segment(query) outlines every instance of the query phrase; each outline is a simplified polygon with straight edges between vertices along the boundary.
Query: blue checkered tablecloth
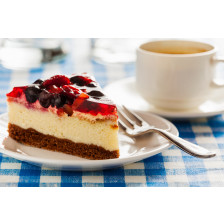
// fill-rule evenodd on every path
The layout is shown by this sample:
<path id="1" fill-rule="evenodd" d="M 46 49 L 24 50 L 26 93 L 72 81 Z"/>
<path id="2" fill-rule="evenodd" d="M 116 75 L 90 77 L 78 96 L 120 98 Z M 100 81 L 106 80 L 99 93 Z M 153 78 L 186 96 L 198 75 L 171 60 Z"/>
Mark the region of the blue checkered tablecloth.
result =
<path id="1" fill-rule="evenodd" d="M 173 146 L 159 154 L 139 162 L 127 165 L 121 168 L 109 170 L 90 172 L 79 172 L 52 170 L 47 168 L 34 166 L 17 160 L 4 155 L 0 153 L 0 186 L 17 186 L 22 187 L 27 186 L 49 186 L 53 187 L 60 186 L 95 186 L 107 187 L 111 186 L 122 187 L 140 186 L 145 187 L 186 186 L 196 187 L 209 186 L 224 186 L 224 119 L 222 114 L 208 119 L 204 118 L 195 120 L 173 121 L 178 129 L 181 137 L 205 147 L 209 149 L 217 149 L 217 157 L 204 160 L 192 157 Z M 124 65 L 104 65 L 96 63 L 89 57 L 90 49 L 90 40 L 86 39 L 76 39 L 74 40 L 67 40 L 71 50 L 66 59 L 57 64 L 49 64 L 37 69 L 32 69 L 28 71 L 14 71 L 0 67 L 0 113 L 5 113 L 7 110 L 5 93 L 9 91 L 14 85 L 22 85 L 30 83 L 39 78 L 45 78 L 55 74 L 70 74 L 76 72 L 89 72 L 94 74 L 97 80 L 103 87 L 109 83 L 122 78 L 133 76 L 135 73 L 135 68 L 134 64 Z"/>

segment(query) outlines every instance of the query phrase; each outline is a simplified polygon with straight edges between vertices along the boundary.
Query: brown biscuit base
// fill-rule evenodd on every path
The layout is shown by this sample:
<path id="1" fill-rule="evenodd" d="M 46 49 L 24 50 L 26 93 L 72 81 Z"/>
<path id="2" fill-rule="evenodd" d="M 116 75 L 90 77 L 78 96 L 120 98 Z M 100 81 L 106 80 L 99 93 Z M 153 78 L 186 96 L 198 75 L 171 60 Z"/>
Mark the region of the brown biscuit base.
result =
<path id="1" fill-rule="evenodd" d="M 27 129 L 24 129 L 16 125 L 8 123 L 8 128 L 9 136 L 15 140 L 21 143 L 32 146 L 40 148 L 42 148 L 54 151 L 61 152 L 77 156 L 84 158 L 95 160 L 111 159 L 120 157 L 119 156 L 119 150 L 114 151 L 110 151 L 106 150 L 102 147 L 94 145 L 93 144 L 89 145 L 81 143 L 75 143 L 70 140 L 66 139 L 61 139 L 50 135 L 46 135 L 42 134 L 31 128 Z"/>

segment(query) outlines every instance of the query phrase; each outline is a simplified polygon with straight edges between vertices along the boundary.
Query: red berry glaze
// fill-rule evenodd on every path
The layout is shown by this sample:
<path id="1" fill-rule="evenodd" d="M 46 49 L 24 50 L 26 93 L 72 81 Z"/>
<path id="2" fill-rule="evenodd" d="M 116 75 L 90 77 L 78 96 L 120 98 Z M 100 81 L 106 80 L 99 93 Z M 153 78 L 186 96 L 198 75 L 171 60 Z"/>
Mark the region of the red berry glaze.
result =
<path id="1" fill-rule="evenodd" d="M 42 82 L 42 80 L 34 82 L 31 86 L 15 87 L 12 89 L 14 90 L 7 94 L 8 99 L 15 99 L 20 98 L 25 96 L 27 102 L 24 103 L 26 106 L 35 108 L 35 104 L 39 102 L 39 103 L 43 108 L 45 110 L 50 107 L 54 109 L 59 116 L 63 115 L 65 113 L 71 116 L 74 111 L 78 111 L 84 113 L 88 113 L 94 116 L 100 114 L 104 116 L 109 115 L 117 115 L 117 110 L 115 105 L 102 93 L 100 88 L 95 81 L 85 74 L 83 75 L 76 75 L 70 78 L 70 79 L 63 75 L 56 75 Z M 39 91 L 26 91 L 27 88 L 34 89 L 39 89 Z M 33 99 L 37 99 L 36 101 Z"/>
<path id="2" fill-rule="evenodd" d="M 70 81 L 74 84 L 78 85 L 79 86 L 86 86 L 90 84 L 93 80 L 92 80 L 89 78 L 85 76 L 74 76 L 70 78 Z"/>
<path id="3" fill-rule="evenodd" d="M 12 91 L 6 94 L 7 97 L 11 97 L 16 98 L 20 97 L 27 88 L 27 86 L 22 86 L 24 87 L 14 87 Z"/>
<path id="4" fill-rule="evenodd" d="M 50 86 L 47 88 L 50 93 L 61 93 L 63 91 L 61 87 L 57 87 L 56 85 L 51 85 L 53 86 Z"/>
<path id="5" fill-rule="evenodd" d="M 97 103 L 86 100 L 75 109 L 83 113 L 89 113 L 94 116 L 95 116 L 99 113 L 104 116 L 109 115 L 116 115 L 117 111 L 116 107 L 115 105 L 105 104 Z"/>
<path id="6" fill-rule="evenodd" d="M 42 83 L 42 87 L 47 88 L 50 86 L 54 85 L 58 87 L 65 85 L 67 85 L 72 84 L 70 80 L 70 79 L 63 75 L 56 75 L 52 77 L 51 78 L 46 80 Z"/>

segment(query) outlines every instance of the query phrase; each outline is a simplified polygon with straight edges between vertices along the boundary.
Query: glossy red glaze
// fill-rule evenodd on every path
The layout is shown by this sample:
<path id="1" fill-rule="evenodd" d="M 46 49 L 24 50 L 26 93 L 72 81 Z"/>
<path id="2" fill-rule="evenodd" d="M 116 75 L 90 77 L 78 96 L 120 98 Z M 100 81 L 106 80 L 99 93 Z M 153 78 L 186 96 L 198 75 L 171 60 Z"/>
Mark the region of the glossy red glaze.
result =
<path id="1" fill-rule="evenodd" d="M 51 93 L 61 93 L 63 91 L 61 87 L 57 87 L 56 85 L 51 85 L 53 86 L 50 86 L 46 89 Z"/>
<path id="2" fill-rule="evenodd" d="M 87 75 L 83 76 L 77 75 L 75 77 L 74 75 L 71 79 L 71 81 L 74 85 L 75 84 L 79 86 L 86 86 L 92 82 L 93 80 L 86 76 Z"/>
<path id="3" fill-rule="evenodd" d="M 17 98 L 21 96 L 25 90 L 26 90 L 27 86 L 22 86 L 24 87 L 14 87 L 12 91 L 6 94 L 7 97 Z"/>
<path id="4" fill-rule="evenodd" d="M 65 85 L 60 87 L 63 91 L 62 94 L 63 94 L 70 98 L 74 100 L 76 98 L 83 92 L 78 89 L 70 85 Z"/>
<path id="5" fill-rule="evenodd" d="M 63 75 L 56 75 L 44 81 L 42 84 L 43 87 L 46 88 L 53 85 L 60 87 L 61 86 L 71 84 L 70 79 Z"/>
<path id="6" fill-rule="evenodd" d="M 41 90 L 47 90 L 49 93 L 54 95 L 57 94 L 65 96 L 69 101 L 63 105 L 59 108 L 54 107 L 56 108 L 57 115 L 61 116 L 63 113 L 67 113 L 70 117 L 71 111 L 78 111 L 84 113 L 88 113 L 94 116 L 100 114 L 104 116 L 109 115 L 117 115 L 117 111 L 116 107 L 106 96 L 98 97 L 93 97 L 88 95 L 88 91 L 89 92 L 93 90 L 102 91 L 98 86 L 90 87 L 86 86 L 93 83 L 97 84 L 93 80 L 88 77 L 84 76 L 75 76 L 74 80 L 75 79 L 80 80 L 85 82 L 85 85 L 79 86 L 76 83 L 72 84 L 68 78 L 62 75 L 56 75 L 44 81 L 42 84 L 38 85 Z M 29 86 L 24 86 L 22 87 L 14 87 L 12 91 L 7 94 L 8 99 L 11 98 L 20 98 L 24 92 Z M 32 103 L 26 102 L 25 104 L 31 107 L 36 107 Z M 38 98 L 37 102 L 40 100 Z M 42 108 L 45 110 L 47 108 Z"/>
<path id="7" fill-rule="evenodd" d="M 103 115 L 103 116 L 110 115 L 116 115 L 117 111 L 116 107 L 115 105 L 107 104 L 103 104 L 89 101 L 88 99 L 78 106 L 76 110 L 81 112 L 84 113 L 89 113 L 94 116 L 95 116 L 99 113 Z"/>

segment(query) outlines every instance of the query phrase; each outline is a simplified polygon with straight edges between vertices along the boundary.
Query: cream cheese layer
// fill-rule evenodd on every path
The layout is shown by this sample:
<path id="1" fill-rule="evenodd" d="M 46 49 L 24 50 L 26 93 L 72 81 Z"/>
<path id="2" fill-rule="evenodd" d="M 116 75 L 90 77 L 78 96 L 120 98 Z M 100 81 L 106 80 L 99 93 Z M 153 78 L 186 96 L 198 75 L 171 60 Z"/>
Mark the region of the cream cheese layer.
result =
<path id="1" fill-rule="evenodd" d="M 58 138 L 67 139 L 77 143 L 92 144 L 103 147 L 105 149 L 110 151 L 119 150 L 118 141 L 118 129 L 116 121 L 108 120 L 101 120 L 97 122 L 90 122 L 89 120 L 81 119 L 78 117 L 73 116 L 69 117 L 66 113 L 62 116 L 58 116 L 58 115 L 50 112 L 30 109 L 18 103 L 14 102 L 8 102 L 9 116 L 9 123 L 14 124 L 24 129 L 32 128 L 41 133 L 47 135 L 51 135 Z"/>

